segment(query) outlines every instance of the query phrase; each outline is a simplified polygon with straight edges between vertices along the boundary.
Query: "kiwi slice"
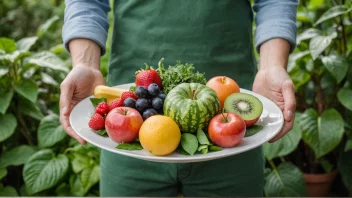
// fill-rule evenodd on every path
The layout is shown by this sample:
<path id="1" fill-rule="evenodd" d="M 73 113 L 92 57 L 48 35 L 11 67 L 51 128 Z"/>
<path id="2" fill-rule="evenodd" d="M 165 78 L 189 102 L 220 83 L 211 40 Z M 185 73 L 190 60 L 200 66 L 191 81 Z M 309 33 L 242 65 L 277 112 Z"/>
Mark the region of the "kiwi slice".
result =
<path id="1" fill-rule="evenodd" d="M 261 101 L 256 97 L 250 94 L 244 93 L 233 93 L 227 97 L 224 103 L 224 107 L 226 112 L 232 112 L 242 117 L 246 122 L 247 126 L 253 124 L 258 120 L 261 115 L 263 110 L 263 106 Z"/>

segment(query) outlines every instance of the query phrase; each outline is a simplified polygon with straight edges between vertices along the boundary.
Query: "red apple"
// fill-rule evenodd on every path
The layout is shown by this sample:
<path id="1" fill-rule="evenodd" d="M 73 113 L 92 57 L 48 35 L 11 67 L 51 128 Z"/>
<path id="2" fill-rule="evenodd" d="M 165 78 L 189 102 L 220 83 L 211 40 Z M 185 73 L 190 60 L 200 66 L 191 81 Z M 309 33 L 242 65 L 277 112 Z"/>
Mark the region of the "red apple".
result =
<path id="1" fill-rule="evenodd" d="M 118 143 L 125 142 L 123 143 L 128 143 L 133 141 L 138 137 L 140 128 L 143 123 L 143 119 L 139 112 L 136 110 L 132 108 L 128 107 L 119 107 L 112 109 L 107 115 L 105 121 L 105 127 L 108 134 L 110 138 L 114 141 Z"/>
<path id="2" fill-rule="evenodd" d="M 243 119 L 238 115 L 234 113 L 228 112 L 230 113 L 225 113 L 219 114 L 212 118 L 209 124 L 208 129 L 209 136 L 212 141 L 217 145 L 225 148 L 234 147 L 238 145 L 240 143 L 244 136 L 246 131 L 246 125 Z"/>

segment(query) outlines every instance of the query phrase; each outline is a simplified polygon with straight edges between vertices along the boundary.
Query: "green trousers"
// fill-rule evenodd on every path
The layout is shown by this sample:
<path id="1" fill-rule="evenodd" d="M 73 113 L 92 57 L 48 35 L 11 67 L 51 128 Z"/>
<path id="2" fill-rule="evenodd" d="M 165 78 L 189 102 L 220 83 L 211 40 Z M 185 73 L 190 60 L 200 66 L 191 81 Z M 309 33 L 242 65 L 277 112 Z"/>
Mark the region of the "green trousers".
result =
<path id="1" fill-rule="evenodd" d="M 262 147 L 260 147 L 242 154 L 204 162 L 184 163 L 163 163 L 146 161 L 116 154 L 108 151 L 102 151 L 102 161 L 108 160 L 113 163 L 103 163 L 101 166 L 101 177 L 100 186 L 101 196 L 138 196 L 167 197 L 172 196 L 174 197 L 179 195 L 196 197 L 203 196 L 203 197 L 216 196 L 227 197 L 232 196 L 263 196 L 263 192 L 264 180 L 263 181 L 264 159 L 262 154 Z M 237 163 L 246 164 L 245 166 L 238 166 Z"/>

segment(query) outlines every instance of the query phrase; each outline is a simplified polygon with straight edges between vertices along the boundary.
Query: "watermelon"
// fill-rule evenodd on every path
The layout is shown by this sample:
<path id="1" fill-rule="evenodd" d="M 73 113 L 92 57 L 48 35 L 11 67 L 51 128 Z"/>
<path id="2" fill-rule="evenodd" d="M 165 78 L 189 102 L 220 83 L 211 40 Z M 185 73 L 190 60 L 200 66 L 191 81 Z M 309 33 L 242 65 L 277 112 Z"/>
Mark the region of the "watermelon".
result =
<path id="1" fill-rule="evenodd" d="M 163 110 L 165 115 L 173 119 L 179 126 L 182 132 L 195 133 L 199 128 L 203 128 L 207 126 L 209 122 L 213 117 L 219 113 L 220 109 L 220 102 L 218 97 L 215 91 L 203 84 L 197 83 L 181 83 L 172 89 L 167 95 L 164 102 Z"/>

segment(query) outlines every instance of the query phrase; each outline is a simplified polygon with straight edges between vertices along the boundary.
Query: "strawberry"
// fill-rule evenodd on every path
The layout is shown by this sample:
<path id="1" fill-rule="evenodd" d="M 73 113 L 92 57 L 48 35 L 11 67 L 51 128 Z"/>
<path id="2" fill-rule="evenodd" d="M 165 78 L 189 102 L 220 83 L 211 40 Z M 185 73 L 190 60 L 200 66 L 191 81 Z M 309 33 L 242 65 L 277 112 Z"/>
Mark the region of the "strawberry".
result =
<path id="1" fill-rule="evenodd" d="M 98 113 L 95 113 L 91 118 L 88 124 L 90 128 L 95 129 L 93 130 L 98 130 L 106 128 L 105 127 L 105 121 L 103 116 Z"/>
<path id="2" fill-rule="evenodd" d="M 162 83 L 161 78 L 158 72 L 146 64 L 146 68 L 144 71 L 143 69 L 136 72 L 136 78 L 135 83 L 137 87 L 140 86 L 144 86 L 142 87 L 148 88 L 149 85 L 153 83 L 155 83 L 160 87 L 158 88 L 162 89 Z"/>
<path id="3" fill-rule="evenodd" d="M 117 99 L 113 101 L 110 105 L 110 111 L 115 108 L 118 107 L 124 106 L 123 105 L 123 103 L 121 99 Z"/>
<path id="4" fill-rule="evenodd" d="M 105 102 L 100 102 L 97 106 L 95 110 L 95 112 L 101 114 L 99 115 L 104 115 L 108 113 L 110 109 L 109 105 Z"/>
<path id="5" fill-rule="evenodd" d="M 138 98 L 136 94 L 134 92 L 130 91 L 126 91 L 122 93 L 121 96 L 121 100 L 123 104 L 124 102 L 124 100 L 130 97 L 131 98 L 136 99 L 134 100 L 138 100 Z"/>

